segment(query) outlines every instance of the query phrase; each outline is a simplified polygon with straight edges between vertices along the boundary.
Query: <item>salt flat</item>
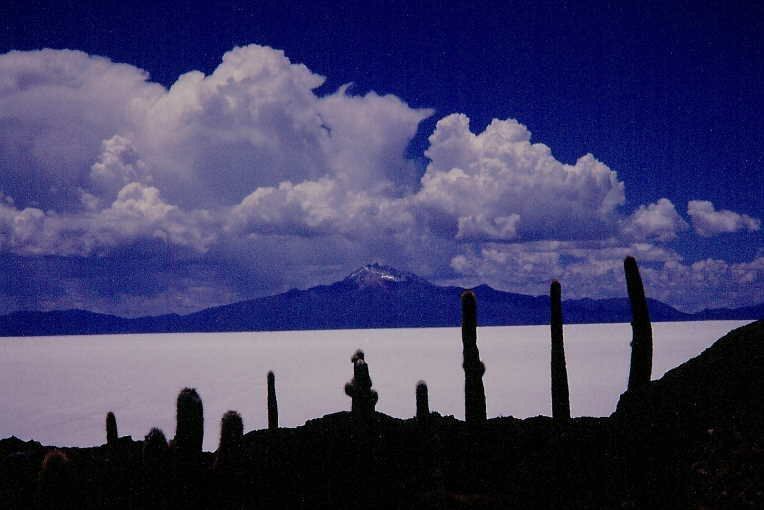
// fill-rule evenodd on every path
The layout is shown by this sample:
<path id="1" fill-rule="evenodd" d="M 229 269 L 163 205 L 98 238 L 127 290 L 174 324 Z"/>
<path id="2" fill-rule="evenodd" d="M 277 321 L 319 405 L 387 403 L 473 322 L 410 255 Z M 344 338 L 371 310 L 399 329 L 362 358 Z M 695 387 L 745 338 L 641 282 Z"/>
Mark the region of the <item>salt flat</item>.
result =
<path id="1" fill-rule="evenodd" d="M 90 446 L 105 442 L 104 415 L 111 409 L 117 416 L 120 434 L 141 439 L 153 425 L 162 428 L 170 438 L 174 432 L 175 397 L 182 386 L 196 387 L 203 399 L 205 412 L 205 450 L 215 450 L 221 415 L 230 408 L 242 413 L 246 430 L 266 427 L 266 372 L 275 371 L 281 426 L 298 426 L 308 419 L 351 407 L 342 387 L 352 376 L 350 357 L 356 348 L 364 348 L 374 386 L 381 395 L 376 409 L 396 417 L 411 417 L 415 412 L 414 386 L 420 378 L 428 382 L 431 410 L 463 418 L 463 379 L 460 328 L 401 329 L 200 334 L 167 334 L 13 338 L 0 339 L 0 437 L 12 436 L 63 446 Z M 484 378 L 488 415 L 524 417 L 550 414 L 549 326 L 480 327 L 477 343 L 487 370 Z M 627 384 L 631 330 L 629 324 L 565 325 L 565 345 L 573 416 L 609 416 Z M 749 321 L 654 323 L 654 353 L 653 378 L 696 355 L 727 332 Z"/>

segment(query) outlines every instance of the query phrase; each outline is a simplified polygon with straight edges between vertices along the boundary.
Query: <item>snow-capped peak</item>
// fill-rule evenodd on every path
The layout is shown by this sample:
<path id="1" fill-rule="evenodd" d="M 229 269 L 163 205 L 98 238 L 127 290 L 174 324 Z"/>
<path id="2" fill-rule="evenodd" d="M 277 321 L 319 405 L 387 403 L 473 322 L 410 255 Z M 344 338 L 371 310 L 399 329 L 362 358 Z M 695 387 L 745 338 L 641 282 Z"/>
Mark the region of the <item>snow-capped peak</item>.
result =
<path id="1" fill-rule="evenodd" d="M 350 281 L 356 283 L 359 287 L 378 286 L 384 286 L 385 284 L 419 281 L 422 280 L 414 274 L 400 271 L 390 266 L 374 263 L 368 264 L 356 270 L 346 277 L 345 281 Z"/>

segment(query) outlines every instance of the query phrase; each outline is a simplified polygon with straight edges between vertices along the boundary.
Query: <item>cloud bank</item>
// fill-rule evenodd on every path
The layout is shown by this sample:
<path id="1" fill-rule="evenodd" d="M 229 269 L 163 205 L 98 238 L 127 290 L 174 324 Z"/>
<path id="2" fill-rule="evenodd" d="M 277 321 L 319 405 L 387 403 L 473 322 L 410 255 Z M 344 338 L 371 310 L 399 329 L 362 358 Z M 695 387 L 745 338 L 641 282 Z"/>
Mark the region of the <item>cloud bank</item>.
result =
<path id="1" fill-rule="evenodd" d="M 178 312 L 332 280 L 369 261 L 380 260 L 412 270 L 441 283 L 483 283 L 518 292 L 545 293 L 550 278 L 560 278 L 574 296 L 622 295 L 620 263 L 627 253 L 643 262 L 652 295 L 687 308 L 704 306 L 700 299 L 719 294 L 720 305 L 746 304 L 764 289 L 761 257 L 737 265 L 714 259 L 687 265 L 668 244 L 690 228 L 667 197 L 626 212 L 626 189 L 617 172 L 589 153 L 570 164 L 561 162 L 516 119 L 494 120 L 481 131 L 472 129 L 466 114 L 448 114 L 439 119 L 428 139 L 426 167 L 406 157 L 406 148 L 433 109 L 412 107 L 399 97 L 372 92 L 356 96 L 348 84 L 329 94 L 315 93 L 326 79 L 270 47 L 253 45 L 232 49 L 209 76 L 194 70 L 182 75 L 168 89 L 151 81 L 145 70 L 76 51 L 48 50 L 0 54 L 0 255 L 9 264 L 29 264 L 44 256 L 49 263 L 78 269 L 29 300 L 18 287 L 24 281 L 10 280 L 0 288 L 0 301 L 7 309 L 68 307 L 73 305 L 121 314 Z M 716 208 L 710 202 L 691 201 L 687 207 L 694 231 L 701 236 L 761 228 L 759 219 Z M 132 285 L 108 285 L 108 272 L 120 266 L 131 267 L 137 257 L 143 264 Z M 697 287 L 696 302 L 676 282 L 689 279 Z M 35 286 L 35 272 L 25 272 L 26 285 Z"/>
<path id="2" fill-rule="evenodd" d="M 705 237 L 710 237 L 718 234 L 735 232 L 745 230 L 751 232 L 760 230 L 761 221 L 744 214 L 739 214 L 729 210 L 716 210 L 714 206 L 710 201 L 696 200 L 692 200 L 688 202 L 688 214 L 692 219 L 693 228 L 698 235 Z"/>

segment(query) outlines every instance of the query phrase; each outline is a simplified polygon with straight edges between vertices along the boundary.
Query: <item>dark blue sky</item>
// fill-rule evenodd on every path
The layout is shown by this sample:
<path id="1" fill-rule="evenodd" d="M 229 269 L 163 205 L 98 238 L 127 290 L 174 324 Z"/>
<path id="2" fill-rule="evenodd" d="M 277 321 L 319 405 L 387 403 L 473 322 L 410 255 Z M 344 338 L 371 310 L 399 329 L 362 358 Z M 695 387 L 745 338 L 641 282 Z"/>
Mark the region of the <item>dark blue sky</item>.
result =
<path id="1" fill-rule="evenodd" d="M 755 218 L 762 218 L 764 145 L 760 142 L 764 126 L 764 60 L 763 55 L 764 5 L 753 2 L 580 2 L 490 2 L 480 5 L 422 5 L 418 2 L 355 3 L 315 2 L 217 2 L 207 6 L 105 2 L 87 6 L 80 2 L 31 2 L 11 2 L 0 23 L 0 51 L 70 48 L 148 70 L 152 80 L 168 87 L 190 69 L 212 74 L 224 53 L 237 46 L 255 43 L 283 50 L 288 58 L 327 78 L 317 94 L 331 94 L 343 83 L 353 82 L 352 94 L 394 94 L 414 108 L 434 108 L 435 114 L 423 121 L 407 149 L 408 157 L 418 161 L 420 176 L 428 162 L 424 154 L 437 120 L 455 111 L 468 115 L 473 133 L 482 132 L 492 119 L 516 118 L 533 133 L 532 141 L 546 144 L 559 161 L 571 164 L 588 152 L 616 172 L 626 188 L 625 214 L 666 196 L 686 221 L 688 200 L 708 200 L 719 210 L 726 209 Z M 718 236 L 697 236 L 690 227 L 665 244 L 682 255 L 686 264 L 714 257 L 732 263 L 749 262 L 761 253 L 762 230 L 743 230 Z"/>

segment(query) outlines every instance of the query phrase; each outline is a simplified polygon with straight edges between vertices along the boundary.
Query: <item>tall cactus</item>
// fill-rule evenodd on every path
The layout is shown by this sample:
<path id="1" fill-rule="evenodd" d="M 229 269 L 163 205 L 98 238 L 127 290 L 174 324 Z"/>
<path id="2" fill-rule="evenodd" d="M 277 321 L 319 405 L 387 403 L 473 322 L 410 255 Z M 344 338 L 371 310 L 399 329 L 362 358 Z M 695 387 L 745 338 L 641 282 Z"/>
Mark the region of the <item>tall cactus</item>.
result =
<path id="1" fill-rule="evenodd" d="M 212 475 L 214 481 L 213 486 L 214 504 L 209 507 L 224 510 L 243 509 L 242 502 L 243 477 L 244 473 L 242 466 L 242 449 L 243 423 L 240 415 L 235 411 L 228 411 L 223 416 L 221 422 L 221 429 L 219 446 L 215 456 Z"/>
<path id="2" fill-rule="evenodd" d="M 345 385 L 345 393 L 352 398 L 351 410 L 354 419 L 357 419 L 363 422 L 370 422 L 373 416 L 375 406 L 378 400 L 378 395 L 376 391 L 372 389 L 372 383 L 366 362 L 364 353 L 359 348 L 351 358 L 354 369 L 354 376 L 352 380 Z"/>
<path id="3" fill-rule="evenodd" d="M 624 261 L 624 267 L 628 294 L 631 306 L 632 316 L 632 327 L 633 333 L 630 369 L 628 385 L 628 390 L 635 390 L 648 384 L 651 376 L 653 348 L 652 332 L 648 309 L 643 286 L 636 260 L 629 255 Z"/>
<path id="4" fill-rule="evenodd" d="M 570 419 L 570 410 L 568 382 L 563 339 L 563 322 L 561 302 L 561 285 L 555 279 L 550 286 L 551 316 L 551 378 L 552 412 L 553 419 L 557 421 L 566 421 Z"/>
<path id="5" fill-rule="evenodd" d="M 176 433 L 173 444 L 176 449 L 187 453 L 197 453 L 201 452 L 203 440 L 204 421 L 202 401 L 195 389 L 189 388 L 184 388 L 179 394 L 177 400 Z"/>
<path id="6" fill-rule="evenodd" d="M 142 492 L 140 499 L 143 508 L 154 508 L 159 509 L 168 508 L 167 501 L 170 490 L 168 483 L 169 478 L 168 467 L 168 445 L 165 435 L 161 429 L 153 428 L 144 438 L 141 455 L 142 469 Z"/>
<path id="7" fill-rule="evenodd" d="M 275 387 L 275 377 L 273 372 L 269 371 L 267 375 L 267 394 L 268 416 L 268 429 L 273 430 L 278 429 L 278 408 Z"/>
<path id="8" fill-rule="evenodd" d="M 479 358 L 479 351 L 477 345 L 477 306 L 475 294 L 469 290 L 462 293 L 461 299 L 462 307 L 462 332 L 463 354 L 463 367 L 465 374 L 465 421 L 472 424 L 483 423 L 486 419 L 486 404 L 484 387 L 482 378 L 486 368 Z"/>
<path id="9" fill-rule="evenodd" d="M 421 422 L 427 420 L 430 415 L 428 397 L 428 388 L 425 381 L 421 380 L 417 382 L 416 389 L 416 419 Z"/>
<path id="10" fill-rule="evenodd" d="M 111 447 L 117 446 L 118 438 L 118 432 L 116 420 L 115 416 L 113 412 L 109 411 L 106 417 L 106 426 L 107 444 Z"/>

